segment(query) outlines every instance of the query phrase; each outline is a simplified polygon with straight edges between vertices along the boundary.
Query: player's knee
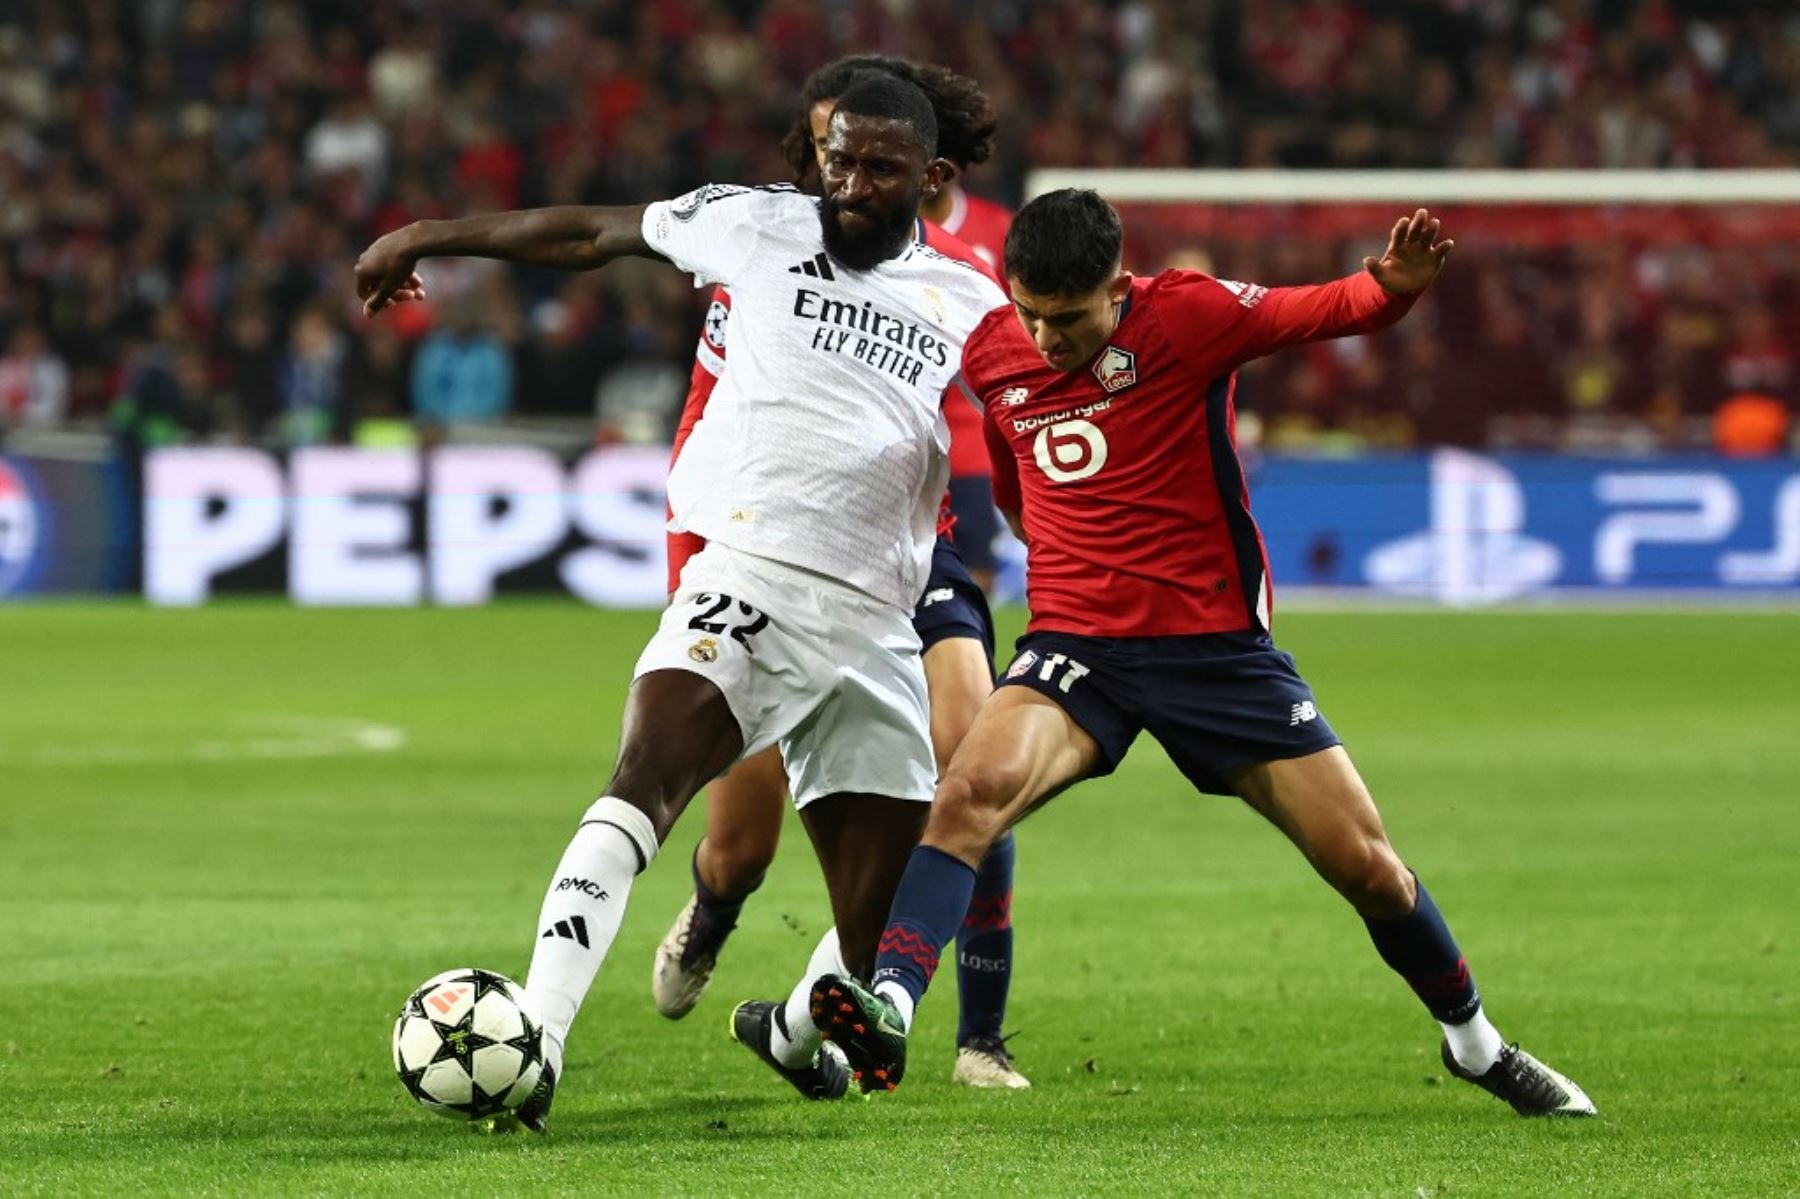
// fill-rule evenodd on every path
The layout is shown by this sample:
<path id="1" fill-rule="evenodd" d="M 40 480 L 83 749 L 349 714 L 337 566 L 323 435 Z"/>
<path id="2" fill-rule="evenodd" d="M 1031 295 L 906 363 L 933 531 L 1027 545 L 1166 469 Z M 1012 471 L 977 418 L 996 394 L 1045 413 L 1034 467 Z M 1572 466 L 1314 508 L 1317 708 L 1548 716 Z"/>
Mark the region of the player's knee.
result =
<path id="1" fill-rule="evenodd" d="M 1402 917 L 1411 912 L 1416 898 L 1416 883 L 1411 873 L 1384 839 L 1362 839 L 1345 853 L 1333 872 L 1332 883 L 1362 917 L 1376 919 L 1392 919 Z"/>
<path id="2" fill-rule="evenodd" d="M 1006 829 L 1007 802 L 1016 790 L 1002 772 L 989 769 L 955 771 L 941 780 L 934 797 L 927 838 L 931 843 L 967 860 L 979 860 Z"/>

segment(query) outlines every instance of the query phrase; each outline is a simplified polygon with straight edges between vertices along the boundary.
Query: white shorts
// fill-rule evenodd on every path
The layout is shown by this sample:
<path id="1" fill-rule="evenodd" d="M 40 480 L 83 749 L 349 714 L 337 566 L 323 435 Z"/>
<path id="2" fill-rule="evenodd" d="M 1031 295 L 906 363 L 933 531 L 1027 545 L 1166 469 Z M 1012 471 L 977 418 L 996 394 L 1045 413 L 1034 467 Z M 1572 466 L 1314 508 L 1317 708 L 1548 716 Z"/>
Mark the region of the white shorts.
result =
<path id="1" fill-rule="evenodd" d="M 704 676 L 719 687 L 740 727 L 745 745 L 740 759 L 779 743 L 796 807 L 830 794 L 863 793 L 929 803 L 935 787 L 936 772 L 920 643 L 911 623 L 912 614 L 830 578 L 712 543 L 688 561 L 658 630 L 638 659 L 633 678 L 655 670 L 678 669 Z"/>

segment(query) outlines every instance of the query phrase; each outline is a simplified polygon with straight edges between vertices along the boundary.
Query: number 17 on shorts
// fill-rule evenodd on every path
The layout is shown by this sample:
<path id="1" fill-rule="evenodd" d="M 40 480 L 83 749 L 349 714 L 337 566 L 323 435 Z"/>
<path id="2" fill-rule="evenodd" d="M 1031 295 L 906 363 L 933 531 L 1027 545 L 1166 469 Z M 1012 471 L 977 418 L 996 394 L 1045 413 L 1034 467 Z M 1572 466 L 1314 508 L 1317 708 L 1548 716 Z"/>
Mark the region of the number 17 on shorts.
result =
<path id="1" fill-rule="evenodd" d="M 1003 677 L 1008 680 L 1018 680 L 1034 675 L 1038 681 L 1048 683 L 1055 682 L 1063 693 L 1069 693 L 1077 681 L 1089 673 L 1089 668 L 1060 652 L 1041 654 L 1034 650 L 1025 650 L 1012 663 Z"/>

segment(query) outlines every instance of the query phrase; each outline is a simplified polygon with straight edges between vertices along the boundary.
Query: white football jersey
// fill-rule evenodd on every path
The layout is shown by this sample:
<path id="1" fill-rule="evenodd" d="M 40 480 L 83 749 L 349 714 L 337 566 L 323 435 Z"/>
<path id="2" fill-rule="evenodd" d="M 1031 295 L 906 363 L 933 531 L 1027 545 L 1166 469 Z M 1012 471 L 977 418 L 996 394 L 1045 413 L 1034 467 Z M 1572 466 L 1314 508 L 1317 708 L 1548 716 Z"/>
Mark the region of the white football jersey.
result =
<path id="1" fill-rule="evenodd" d="M 869 271 L 851 271 L 825 254 L 817 199 L 786 186 L 753 188 L 712 185 L 646 208 L 642 228 L 648 245 L 694 276 L 697 287 L 720 282 L 731 289 L 730 364 L 670 474 L 671 529 L 692 532 L 735 549 L 830 576 L 910 611 L 928 576 L 939 505 L 948 481 L 948 433 L 941 411 L 944 392 L 958 376 L 963 343 L 983 315 L 1008 301 L 998 285 L 980 270 L 917 243 Z"/>

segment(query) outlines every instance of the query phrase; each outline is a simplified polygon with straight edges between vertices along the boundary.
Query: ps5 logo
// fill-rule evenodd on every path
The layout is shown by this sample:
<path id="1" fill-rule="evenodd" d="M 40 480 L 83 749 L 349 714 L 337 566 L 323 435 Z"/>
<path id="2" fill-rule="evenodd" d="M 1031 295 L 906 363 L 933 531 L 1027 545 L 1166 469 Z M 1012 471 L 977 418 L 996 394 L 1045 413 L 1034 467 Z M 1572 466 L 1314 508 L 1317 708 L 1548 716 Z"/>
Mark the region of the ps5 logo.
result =
<path id="1" fill-rule="evenodd" d="M 1570 530 L 1560 535 L 1561 546 L 1526 533 L 1526 490 L 1504 463 L 1459 451 L 1435 452 L 1430 463 L 1430 529 L 1376 547 L 1364 560 L 1364 575 L 1373 586 L 1403 594 L 1424 595 L 1452 605 L 1475 605 L 1512 599 L 1557 583 L 1609 587 L 1788 587 L 1800 581 L 1800 474 L 1787 478 L 1774 490 L 1772 539 L 1766 548 L 1750 548 L 1755 533 L 1741 528 L 1747 477 L 1736 479 L 1720 471 L 1684 469 L 1604 469 L 1593 475 L 1551 476 L 1554 484 L 1576 483 L 1589 497 L 1562 491 L 1567 500 L 1540 514 L 1540 529 L 1579 519 L 1579 509 L 1596 503 L 1602 511 L 1591 529 L 1591 561 L 1582 563 L 1585 532 Z M 1697 547 L 1719 547 L 1719 553 L 1697 552 Z"/>
<path id="2" fill-rule="evenodd" d="M 1375 548 L 1364 561 L 1365 576 L 1377 588 L 1415 595 L 1424 594 L 1450 605 L 1476 605 L 1514 598 L 1552 583 L 1562 569 L 1562 556 L 1556 545 L 1524 535 L 1525 505 L 1523 490 L 1514 475 L 1498 462 L 1463 452 L 1445 449 L 1432 455 L 1430 466 L 1431 529 Z"/>

